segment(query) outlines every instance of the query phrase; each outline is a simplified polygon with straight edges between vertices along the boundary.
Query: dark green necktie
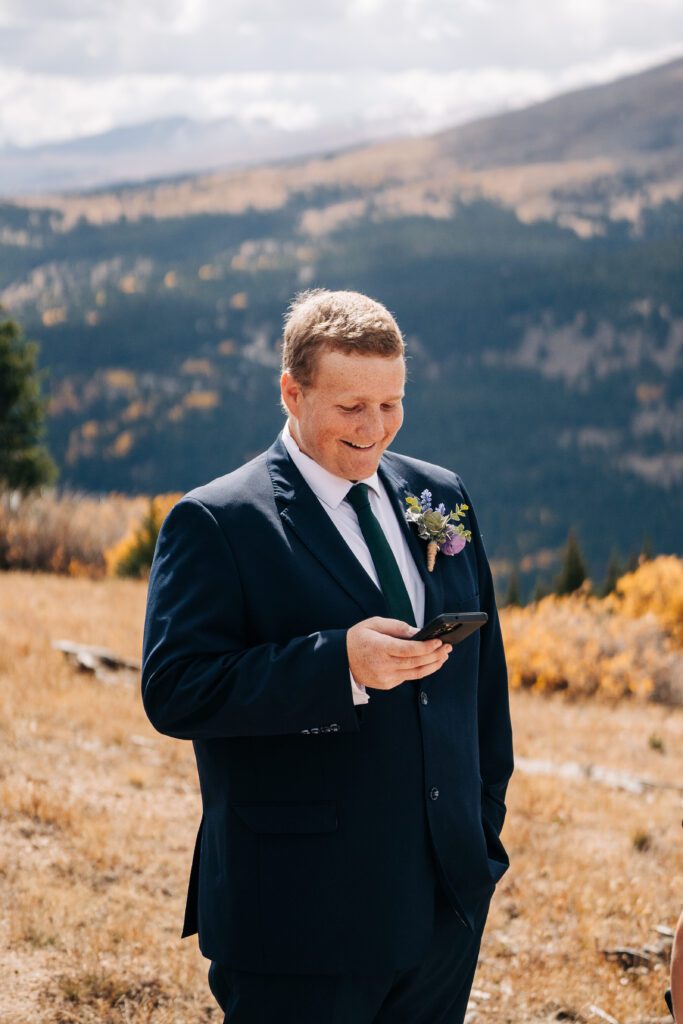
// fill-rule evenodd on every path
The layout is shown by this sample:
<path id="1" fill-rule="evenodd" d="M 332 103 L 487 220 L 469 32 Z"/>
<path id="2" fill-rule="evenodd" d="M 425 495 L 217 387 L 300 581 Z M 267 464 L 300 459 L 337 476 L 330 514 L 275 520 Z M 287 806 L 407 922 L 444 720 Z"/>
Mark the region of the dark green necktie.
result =
<path id="1" fill-rule="evenodd" d="M 356 512 L 361 531 L 366 542 L 376 569 L 382 591 L 388 605 L 391 617 L 416 625 L 412 605 L 401 573 L 388 541 L 380 524 L 372 511 L 368 495 L 368 485 L 361 482 L 352 486 L 346 497 Z"/>

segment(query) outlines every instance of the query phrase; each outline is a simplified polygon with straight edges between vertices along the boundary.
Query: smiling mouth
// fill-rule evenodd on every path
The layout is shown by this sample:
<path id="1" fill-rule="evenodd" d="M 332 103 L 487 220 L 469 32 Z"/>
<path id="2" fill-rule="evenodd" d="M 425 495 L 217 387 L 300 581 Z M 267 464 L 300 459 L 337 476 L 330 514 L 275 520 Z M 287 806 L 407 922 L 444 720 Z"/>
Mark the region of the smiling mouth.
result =
<path id="1" fill-rule="evenodd" d="M 349 441 L 342 439 L 343 443 L 355 450 L 368 450 L 374 447 L 374 442 L 370 444 L 366 445 L 359 445 Z"/>

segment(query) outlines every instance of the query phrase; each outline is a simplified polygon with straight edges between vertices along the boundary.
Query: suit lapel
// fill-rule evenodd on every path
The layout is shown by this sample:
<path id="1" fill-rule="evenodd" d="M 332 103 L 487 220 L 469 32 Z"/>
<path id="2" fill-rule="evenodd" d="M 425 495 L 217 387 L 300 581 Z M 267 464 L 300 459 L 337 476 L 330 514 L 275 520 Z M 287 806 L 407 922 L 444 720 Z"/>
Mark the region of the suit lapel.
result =
<path id="1" fill-rule="evenodd" d="M 282 520 L 317 559 L 325 570 L 331 574 L 368 617 L 376 615 L 388 618 L 389 612 L 383 595 L 353 553 L 288 454 L 280 434 L 265 454 L 277 505 Z M 378 473 L 392 500 L 396 514 L 419 572 L 425 584 L 425 605 L 424 618 L 425 624 L 443 610 L 443 588 L 438 557 L 434 571 L 430 574 L 426 565 L 426 546 L 404 516 L 406 495 L 413 492 L 410 482 L 396 465 L 396 455 L 384 453 L 380 461 Z"/>
<path id="2" fill-rule="evenodd" d="M 425 624 L 443 611 L 443 582 L 439 568 L 438 556 L 433 572 L 429 572 L 426 561 L 426 543 L 419 536 L 416 528 L 407 521 L 404 514 L 407 507 L 405 499 L 408 494 L 416 493 L 416 489 L 396 465 L 395 453 L 384 453 L 378 467 L 378 473 L 392 498 L 395 510 L 414 560 L 425 586 L 425 599 L 424 620 Z"/>
<path id="3" fill-rule="evenodd" d="M 389 613 L 384 596 L 357 559 L 289 456 L 279 434 L 267 453 L 267 462 L 274 489 L 276 502 L 281 519 L 294 531 L 299 539 L 360 607 L 367 617 L 378 616 L 387 617 Z"/>

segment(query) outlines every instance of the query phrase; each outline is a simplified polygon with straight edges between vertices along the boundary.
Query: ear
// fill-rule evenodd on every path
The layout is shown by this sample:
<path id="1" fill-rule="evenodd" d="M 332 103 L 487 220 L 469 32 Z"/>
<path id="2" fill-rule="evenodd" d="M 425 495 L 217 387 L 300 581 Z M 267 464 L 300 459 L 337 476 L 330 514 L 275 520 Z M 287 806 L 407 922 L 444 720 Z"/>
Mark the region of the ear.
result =
<path id="1" fill-rule="evenodd" d="M 298 419 L 303 393 L 299 384 L 289 371 L 284 371 L 281 376 L 280 383 L 282 400 L 290 414 Z"/>

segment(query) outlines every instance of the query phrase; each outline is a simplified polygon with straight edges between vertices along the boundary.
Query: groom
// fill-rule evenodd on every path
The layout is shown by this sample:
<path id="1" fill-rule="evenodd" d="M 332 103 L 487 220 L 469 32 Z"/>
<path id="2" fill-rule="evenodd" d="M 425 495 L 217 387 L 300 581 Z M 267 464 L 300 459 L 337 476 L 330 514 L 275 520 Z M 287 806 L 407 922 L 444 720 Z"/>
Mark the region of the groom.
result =
<path id="1" fill-rule="evenodd" d="M 513 765 L 505 660 L 491 574 L 472 504 L 460 477 L 452 470 L 387 450 L 402 424 L 405 377 L 404 341 L 393 317 L 382 305 L 356 292 L 315 290 L 298 295 L 286 316 L 280 396 L 288 421 L 269 449 L 230 473 L 190 492 L 172 509 L 161 529 L 150 577 L 141 686 L 146 713 L 159 732 L 193 741 L 204 807 L 192 868 L 183 935 L 198 933 L 201 952 L 210 960 L 209 983 L 230 1024 L 433 1024 L 462 1022 L 492 891 L 509 862 L 499 837 L 505 814 L 504 796 Z M 471 540 L 458 554 L 438 553 L 433 571 L 427 571 L 425 542 L 404 516 L 406 495 L 428 492 L 449 511 L 465 501 Z M 457 645 L 410 640 L 419 627 L 443 611 L 487 611 L 488 624 Z"/>

